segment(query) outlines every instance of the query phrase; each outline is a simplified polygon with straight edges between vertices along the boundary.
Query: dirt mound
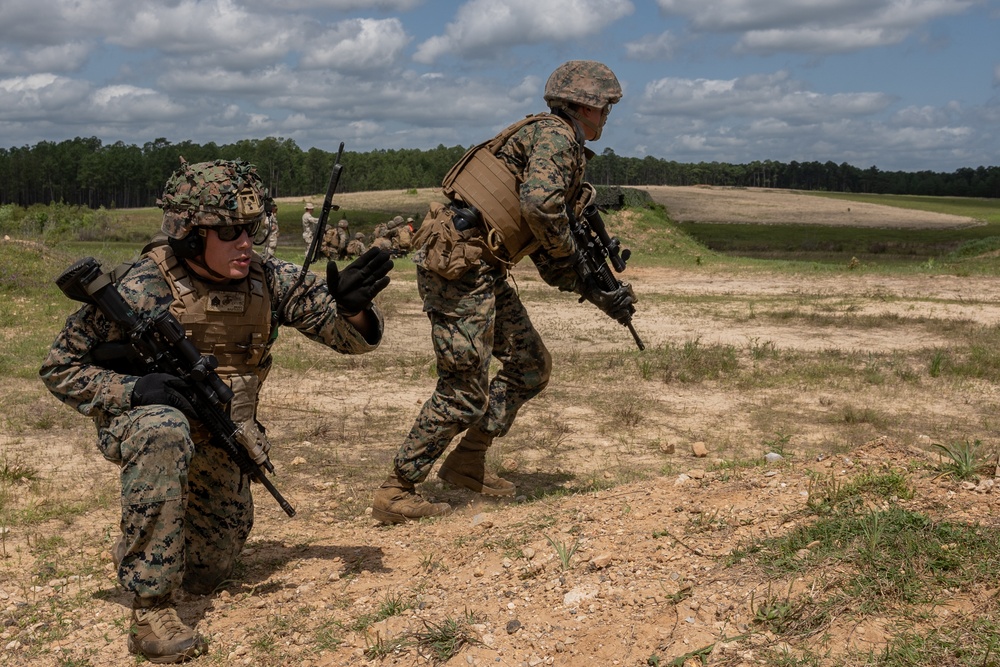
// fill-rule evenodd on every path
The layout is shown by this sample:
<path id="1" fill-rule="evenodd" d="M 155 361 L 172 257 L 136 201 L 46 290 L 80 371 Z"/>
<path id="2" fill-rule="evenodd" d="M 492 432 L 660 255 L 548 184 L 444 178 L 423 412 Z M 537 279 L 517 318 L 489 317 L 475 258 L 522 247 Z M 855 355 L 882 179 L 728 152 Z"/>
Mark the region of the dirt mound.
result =
<path id="1" fill-rule="evenodd" d="M 556 487 L 548 499 L 529 503 L 493 501 L 467 494 L 454 515 L 432 522 L 382 528 L 365 513 L 348 522 L 324 521 L 325 510 L 353 491 L 335 488 L 317 489 L 301 520 L 289 521 L 268 502 L 259 503 L 258 525 L 243 555 L 239 580 L 211 597 L 179 597 L 180 615 L 211 637 L 211 653 L 228 664 L 362 665 L 379 656 L 388 664 L 435 664 L 429 637 L 449 623 L 461 622 L 464 644 L 448 665 L 644 665 L 654 655 L 663 660 L 704 656 L 730 664 L 752 664 L 755 653 L 776 647 L 776 638 L 754 627 L 754 603 L 789 583 L 766 581 L 751 562 L 730 563 L 732 550 L 762 536 L 781 536 L 799 523 L 816 478 L 832 478 L 843 484 L 872 470 L 919 471 L 927 462 L 913 459 L 914 450 L 881 437 L 845 455 L 803 461 L 790 454 L 763 466 L 710 469 L 713 461 L 691 457 L 678 473 L 588 493 L 560 496 Z M 126 651 L 123 633 L 129 599 L 115 584 L 107 550 L 115 514 L 111 508 L 72 527 L 73 559 L 79 563 L 79 575 L 21 588 L 8 578 L 0 594 L 9 614 L 33 604 L 56 607 L 73 598 L 86 604 L 62 620 L 58 638 L 45 644 L 50 655 L 27 658 L 24 649 L 54 630 L 43 622 L 18 635 L 4 632 L 4 665 L 78 664 L 121 666 L 136 664 Z M 848 649 L 877 651 L 886 641 L 885 632 L 832 623 L 812 641 L 834 656 Z M 953 483 L 914 473 L 919 488 L 912 505 L 944 515 L 962 499 Z M 8 542 L 8 555 L 21 550 Z"/>

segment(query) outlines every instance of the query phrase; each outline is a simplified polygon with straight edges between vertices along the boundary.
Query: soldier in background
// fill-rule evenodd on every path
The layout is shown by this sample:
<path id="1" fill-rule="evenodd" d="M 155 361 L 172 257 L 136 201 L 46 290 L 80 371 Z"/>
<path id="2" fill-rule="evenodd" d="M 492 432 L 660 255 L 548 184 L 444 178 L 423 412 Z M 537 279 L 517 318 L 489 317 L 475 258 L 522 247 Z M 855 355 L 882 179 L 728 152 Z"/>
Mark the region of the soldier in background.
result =
<path id="1" fill-rule="evenodd" d="M 392 252 L 392 242 L 389 236 L 389 226 L 392 221 L 387 222 L 389 223 L 379 223 L 375 228 L 373 232 L 373 238 L 371 247 L 375 247 L 388 252 Z"/>
<path id="2" fill-rule="evenodd" d="M 337 224 L 336 247 L 338 255 L 338 259 L 344 259 L 346 256 L 348 243 L 350 239 L 349 227 L 349 223 L 346 218 L 342 218 Z"/>
<path id="3" fill-rule="evenodd" d="M 311 214 L 315 207 L 312 203 L 305 204 L 305 210 L 302 216 L 302 235 L 306 245 L 306 254 L 308 252 L 313 240 L 319 221 L 320 220 Z"/>
<path id="4" fill-rule="evenodd" d="M 367 248 L 364 242 L 365 236 L 362 232 L 357 232 L 352 240 L 347 245 L 346 252 L 346 256 L 348 259 L 352 259 L 366 253 Z"/>
<path id="5" fill-rule="evenodd" d="M 267 259 L 274 256 L 278 242 L 279 228 L 277 215 L 278 209 L 278 203 L 271 201 L 270 211 L 267 214 L 264 227 L 266 231 L 266 238 L 260 253 L 263 259 Z"/>
<path id="6" fill-rule="evenodd" d="M 188 381 L 166 372 L 153 372 L 123 354 L 103 357 L 94 350 L 117 350 L 130 336 L 93 304 L 86 304 L 69 316 L 39 371 L 44 384 L 55 397 L 95 421 L 99 452 L 120 468 L 119 537 L 112 552 L 118 582 L 132 597 L 131 628 L 127 630 L 127 649 L 153 663 L 177 663 L 206 653 L 208 641 L 178 617 L 173 596 L 176 591 L 206 596 L 228 582 L 253 525 L 254 509 L 250 478 L 213 440 L 188 398 Z M 188 332 L 188 339 L 200 355 L 212 354 L 219 360 L 218 375 L 235 393 L 227 407 L 232 420 L 246 431 L 259 434 L 265 454 L 270 447 L 256 417 L 260 386 L 271 366 L 275 326 L 293 327 L 310 339 L 347 355 L 374 351 L 383 336 L 382 317 L 372 300 L 388 283 L 392 262 L 385 253 L 370 253 L 342 270 L 329 262 L 325 280 L 312 273 L 300 282 L 301 267 L 273 257 L 265 261 L 251 247 L 264 215 L 265 189 L 252 164 L 221 160 L 191 165 L 184 161 L 167 181 L 161 200 L 163 242 L 154 244 L 132 266 L 122 270 L 114 287 L 132 310 L 151 320 L 171 312 Z"/>
<path id="7" fill-rule="evenodd" d="M 327 228 L 324 233 L 324 238 L 320 250 L 323 255 L 332 260 L 339 260 L 344 258 L 346 254 L 346 247 L 349 239 L 348 232 L 348 221 L 342 218 L 335 227 Z"/>
<path id="8" fill-rule="evenodd" d="M 390 231 L 392 247 L 392 253 L 394 257 L 404 257 L 410 252 L 412 244 L 412 229 L 411 224 L 413 219 L 409 218 L 405 222 L 400 215 L 393 220 L 393 227 Z"/>

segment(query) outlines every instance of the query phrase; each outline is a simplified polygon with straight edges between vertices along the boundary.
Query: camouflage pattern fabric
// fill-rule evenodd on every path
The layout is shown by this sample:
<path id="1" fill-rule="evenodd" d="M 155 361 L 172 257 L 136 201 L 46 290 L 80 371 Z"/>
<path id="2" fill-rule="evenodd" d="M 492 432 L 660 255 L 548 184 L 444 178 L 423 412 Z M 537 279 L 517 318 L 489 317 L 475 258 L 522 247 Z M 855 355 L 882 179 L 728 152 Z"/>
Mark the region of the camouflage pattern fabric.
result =
<path id="1" fill-rule="evenodd" d="M 473 425 L 494 438 L 506 434 L 521 406 L 544 389 L 550 378 L 551 357 L 514 289 L 506 282 L 504 270 L 482 263 L 456 280 L 449 281 L 418 265 L 417 274 L 418 289 L 432 326 L 432 340 L 437 364 L 438 380 L 434 393 L 424 404 L 394 461 L 397 473 L 414 484 L 426 478 L 433 464 L 456 435 Z M 488 374 L 492 356 L 502 363 L 499 372 L 490 380 Z"/>
<path id="2" fill-rule="evenodd" d="M 351 259 L 356 258 L 363 254 L 367 249 L 367 248 L 363 240 L 363 235 L 359 234 L 347 244 L 346 253 L 346 257 Z"/>
<path id="3" fill-rule="evenodd" d="M 424 404 L 394 461 L 397 474 L 414 483 L 424 480 L 436 460 L 456 435 L 474 425 L 492 438 L 507 434 L 521 406 L 545 388 L 551 373 L 551 357 L 515 291 L 507 281 L 506 269 L 481 260 L 456 280 L 446 280 L 426 267 L 426 246 L 417 248 L 412 258 L 417 267 L 418 289 L 432 326 L 432 338 L 439 377 L 434 393 Z M 525 126 L 509 139 L 497 155 L 522 181 L 520 196 L 522 214 L 543 246 L 532 257 L 544 281 L 565 291 L 576 288 L 576 271 L 565 259 L 575 254 L 576 246 L 569 228 L 568 210 L 572 210 L 581 191 L 586 160 L 583 143 L 568 122 L 555 116 Z M 492 381 L 488 375 L 491 356 L 502 364 Z"/>
<path id="4" fill-rule="evenodd" d="M 144 597 L 167 593 L 180 583 L 198 592 L 226 578 L 253 524 L 253 510 L 249 481 L 224 453 L 207 443 L 207 435 L 198 423 L 165 406 L 131 406 L 131 395 L 138 377 L 119 373 L 90 363 L 89 351 L 102 343 L 124 341 L 124 333 L 94 306 L 86 304 L 68 318 L 64 329 L 58 334 L 40 370 L 41 379 L 54 396 L 95 421 L 100 449 L 106 458 L 120 466 L 122 493 L 122 526 L 127 548 L 117 575 L 123 588 Z M 336 303 L 325 282 L 310 272 L 292 295 L 284 311 L 277 314 L 278 324 L 293 327 L 309 338 L 344 354 L 359 354 L 374 350 L 378 343 L 368 343 L 354 327 L 336 314 Z M 144 256 L 123 278 L 117 289 L 135 311 L 153 317 L 169 309 L 172 298 L 168 284 L 153 261 Z M 271 257 L 264 264 L 264 275 L 275 305 L 292 289 L 300 267 Z M 372 309 L 378 320 L 378 342 L 382 331 L 382 314 Z M 269 354 L 260 363 L 269 363 Z"/>
<path id="5" fill-rule="evenodd" d="M 586 160 L 582 144 L 567 121 L 551 116 L 529 124 L 513 135 L 496 154 L 519 179 L 522 216 L 541 245 L 544 252 L 554 258 L 567 257 L 575 253 L 575 243 L 570 230 L 567 211 L 572 209 L 581 191 Z"/>

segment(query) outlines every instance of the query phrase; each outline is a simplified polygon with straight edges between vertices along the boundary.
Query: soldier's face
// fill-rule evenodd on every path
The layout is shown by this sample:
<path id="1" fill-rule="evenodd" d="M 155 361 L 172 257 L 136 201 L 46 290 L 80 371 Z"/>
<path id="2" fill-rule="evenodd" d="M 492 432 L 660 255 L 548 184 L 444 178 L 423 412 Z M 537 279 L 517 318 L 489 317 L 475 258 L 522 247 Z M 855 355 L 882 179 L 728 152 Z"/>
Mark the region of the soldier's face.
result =
<path id="1" fill-rule="evenodd" d="M 603 127 L 610 111 L 610 104 L 603 108 L 599 108 L 579 105 L 579 113 L 585 118 L 587 122 L 584 126 L 586 140 L 593 140 L 600 136 L 600 131 Z"/>
<path id="2" fill-rule="evenodd" d="M 230 241 L 222 241 L 214 228 L 209 228 L 205 237 L 204 263 L 212 270 L 230 280 L 241 280 L 249 274 L 252 251 L 252 240 L 244 229 L 238 237 Z"/>

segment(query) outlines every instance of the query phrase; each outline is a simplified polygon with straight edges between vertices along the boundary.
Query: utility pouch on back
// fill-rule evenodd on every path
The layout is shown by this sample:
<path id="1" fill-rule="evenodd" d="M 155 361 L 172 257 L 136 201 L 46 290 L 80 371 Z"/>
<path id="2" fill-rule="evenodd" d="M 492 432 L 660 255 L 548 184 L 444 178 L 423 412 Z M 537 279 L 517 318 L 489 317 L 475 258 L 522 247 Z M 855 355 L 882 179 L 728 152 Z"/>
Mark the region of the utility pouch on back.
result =
<path id="1" fill-rule="evenodd" d="M 483 251 L 479 245 L 468 240 L 464 234 L 456 230 L 452 220 L 453 214 L 451 209 L 439 202 L 432 202 L 428 213 L 411 241 L 414 248 L 423 248 L 424 258 L 422 262 L 423 267 L 436 273 L 447 280 L 454 280 L 460 277 L 480 260 Z"/>

